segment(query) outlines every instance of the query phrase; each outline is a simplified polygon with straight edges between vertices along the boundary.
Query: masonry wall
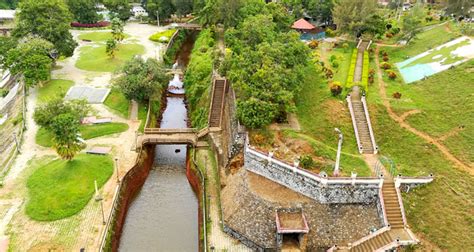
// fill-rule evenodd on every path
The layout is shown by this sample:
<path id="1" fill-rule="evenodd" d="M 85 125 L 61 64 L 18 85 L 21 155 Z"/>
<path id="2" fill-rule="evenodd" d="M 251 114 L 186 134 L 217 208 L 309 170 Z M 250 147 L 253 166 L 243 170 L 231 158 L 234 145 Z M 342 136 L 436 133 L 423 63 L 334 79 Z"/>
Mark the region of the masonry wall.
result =
<path id="1" fill-rule="evenodd" d="M 372 203 L 378 201 L 378 195 L 379 191 L 378 184 L 358 184 L 354 185 L 338 184 L 330 184 L 326 185 L 297 173 L 291 171 L 286 168 L 262 158 L 259 157 L 247 151 L 244 151 L 245 167 L 248 170 L 287 187 L 306 196 L 323 203 Z"/>

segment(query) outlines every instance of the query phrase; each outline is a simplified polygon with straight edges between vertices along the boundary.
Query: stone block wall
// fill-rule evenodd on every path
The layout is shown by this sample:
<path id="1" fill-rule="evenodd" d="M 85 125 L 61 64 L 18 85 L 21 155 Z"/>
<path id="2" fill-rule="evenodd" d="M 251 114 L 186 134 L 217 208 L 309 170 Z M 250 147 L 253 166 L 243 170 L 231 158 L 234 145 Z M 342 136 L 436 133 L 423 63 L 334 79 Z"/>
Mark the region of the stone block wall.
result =
<path id="1" fill-rule="evenodd" d="M 354 185 L 348 184 L 329 184 L 325 185 L 317 181 L 295 172 L 274 162 L 270 162 L 248 151 L 244 151 L 245 167 L 247 170 L 253 172 L 302 194 L 315 200 L 322 203 L 369 203 L 378 202 L 379 196 L 379 188 L 378 184 L 362 184 L 358 183 Z"/>

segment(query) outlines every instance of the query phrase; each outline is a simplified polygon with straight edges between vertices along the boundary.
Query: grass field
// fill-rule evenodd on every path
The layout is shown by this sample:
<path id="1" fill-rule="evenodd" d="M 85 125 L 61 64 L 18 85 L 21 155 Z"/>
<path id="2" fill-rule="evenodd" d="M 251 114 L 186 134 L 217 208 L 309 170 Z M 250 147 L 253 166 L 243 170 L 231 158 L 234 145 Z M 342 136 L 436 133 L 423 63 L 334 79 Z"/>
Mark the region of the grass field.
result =
<path id="1" fill-rule="evenodd" d="M 110 31 L 106 31 L 102 32 L 100 31 L 96 31 L 98 32 L 90 32 L 81 34 L 78 38 L 81 40 L 89 40 L 93 42 L 104 42 L 108 40 L 108 39 L 112 39 L 112 35 Z M 125 38 L 127 38 L 130 36 L 126 34 L 125 33 Z"/>
<path id="2" fill-rule="evenodd" d="M 348 72 L 350 65 L 351 57 L 355 44 L 347 42 L 350 46 L 346 49 L 340 47 L 336 48 L 330 48 L 330 44 L 326 43 L 322 43 L 320 50 L 321 55 L 324 54 L 327 59 L 327 64 L 330 64 L 329 60 L 331 56 L 335 56 L 339 65 L 337 68 L 331 67 L 333 71 L 334 75 L 333 80 L 338 81 L 343 85 L 345 84 L 347 78 Z M 326 51 L 329 50 L 331 51 Z"/>
<path id="3" fill-rule="evenodd" d="M 69 80 L 55 79 L 49 81 L 42 86 L 38 88 L 38 92 L 37 97 L 38 103 L 43 103 L 56 98 L 63 98 L 69 89 L 70 87 L 74 85 L 74 82 Z"/>
<path id="4" fill-rule="evenodd" d="M 378 93 L 378 86 L 374 85 L 370 90 L 369 101 L 371 117 L 377 142 L 380 148 L 380 154 L 387 156 L 394 161 L 398 170 L 402 175 L 413 176 L 427 175 L 432 172 L 435 176 L 435 181 L 430 185 L 413 190 L 404 195 L 404 205 L 410 227 L 441 248 L 450 251 L 474 251 L 474 245 L 474 208 L 473 202 L 474 196 L 474 178 L 456 167 L 433 145 L 401 127 L 389 117 Z M 408 111 L 419 110 L 405 119 L 411 126 L 430 135 L 434 138 L 446 137 L 446 140 L 438 140 L 447 146 L 451 153 L 466 163 L 472 164 L 474 155 L 472 148 L 474 144 L 474 103 L 472 94 L 474 94 L 474 77 L 472 73 L 474 68 L 474 60 L 429 77 L 425 80 L 406 85 L 400 76 L 395 80 L 389 80 L 385 73 L 383 77 L 391 107 L 399 116 Z M 400 54 L 412 56 L 449 41 L 457 35 L 446 31 L 444 27 L 438 27 L 420 34 L 419 39 L 402 48 L 382 48 L 388 52 L 392 63 L 401 58 Z M 402 94 L 401 100 L 392 98 L 394 91 Z M 463 129 L 457 132 L 462 125 Z M 429 250 L 422 247 L 421 250 Z"/>
<path id="5" fill-rule="evenodd" d="M 126 61 L 130 59 L 134 56 L 143 54 L 145 50 L 143 46 L 138 44 L 121 44 L 118 46 L 118 50 L 115 56 L 112 60 L 106 53 L 106 48 L 104 44 L 98 44 L 93 46 L 85 46 L 81 48 L 80 52 L 80 56 L 76 63 L 76 67 L 80 69 L 88 71 L 101 72 L 112 72 L 116 70 Z"/>
<path id="6" fill-rule="evenodd" d="M 126 97 L 119 91 L 115 89 L 112 89 L 105 101 L 104 104 L 116 113 L 122 117 L 128 119 L 129 115 L 129 113 L 130 101 L 126 99 Z"/>
<path id="7" fill-rule="evenodd" d="M 35 220 L 42 221 L 52 221 L 65 218 L 73 215 L 82 210 L 91 199 L 94 193 L 94 181 L 96 180 L 99 188 L 109 179 L 113 172 L 113 163 L 112 158 L 106 156 L 79 154 L 71 161 L 66 161 L 58 159 L 52 160 L 39 168 L 28 178 L 27 183 L 28 193 L 29 197 L 26 206 L 26 214 Z"/>
<path id="8" fill-rule="evenodd" d="M 392 62 L 397 63 L 405 60 L 416 55 L 443 44 L 461 36 L 461 34 L 454 32 L 447 32 L 447 29 L 454 29 L 454 27 L 451 23 L 447 23 L 447 24 L 435 27 L 427 31 L 418 33 L 417 37 L 411 41 L 410 41 L 408 46 L 403 47 L 402 46 L 403 50 L 397 47 L 388 47 L 383 49 L 388 52 L 388 53 Z"/>
<path id="9" fill-rule="evenodd" d="M 330 92 L 326 81 L 320 75 L 317 70 L 312 67 L 308 67 L 305 74 L 306 78 L 300 95 L 298 95 L 296 104 L 297 108 L 296 112 L 302 129 L 302 133 L 313 139 L 312 143 L 313 147 L 317 149 L 320 155 L 335 160 L 337 143 L 337 135 L 333 128 L 338 128 L 344 133 L 343 152 L 350 155 L 343 155 L 341 161 L 342 171 L 348 176 L 352 170 L 357 171 L 360 176 L 370 175 L 370 171 L 366 164 L 358 153 L 356 141 L 349 112 L 346 104 L 342 99 L 333 97 Z"/>
<path id="10" fill-rule="evenodd" d="M 105 123 L 107 124 L 89 125 L 81 125 L 80 130 L 82 137 L 85 140 L 103 136 L 124 132 L 129 128 L 127 124 L 123 123 Z M 36 135 L 36 143 L 41 146 L 46 147 L 53 147 L 53 138 L 51 134 L 44 128 L 40 128 Z"/>

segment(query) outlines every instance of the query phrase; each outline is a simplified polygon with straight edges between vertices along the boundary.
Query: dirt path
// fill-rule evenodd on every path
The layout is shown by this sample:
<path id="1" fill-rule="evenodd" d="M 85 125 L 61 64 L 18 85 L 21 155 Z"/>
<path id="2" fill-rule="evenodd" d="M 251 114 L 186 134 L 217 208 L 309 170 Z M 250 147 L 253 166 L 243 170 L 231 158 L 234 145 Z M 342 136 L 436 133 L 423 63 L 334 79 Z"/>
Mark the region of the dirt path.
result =
<path id="1" fill-rule="evenodd" d="M 407 117 L 414 114 L 421 113 L 421 111 L 417 109 L 413 109 L 415 110 L 411 110 L 404 113 L 400 116 L 400 120 L 405 121 Z"/>
<path id="2" fill-rule="evenodd" d="M 458 127 L 454 128 L 448 132 L 437 139 L 439 141 L 443 141 L 452 136 L 454 136 L 458 134 L 458 133 L 464 129 L 463 127 Z"/>
<path id="3" fill-rule="evenodd" d="M 467 165 L 462 162 L 452 154 L 450 152 L 448 148 L 432 137 L 426 133 L 419 130 L 406 123 L 402 117 L 397 115 L 392 109 L 386 93 L 385 84 L 383 80 L 382 73 L 380 66 L 379 58 L 375 57 L 377 68 L 378 79 L 379 91 L 383 104 L 387 110 L 388 113 L 391 118 L 398 123 L 401 127 L 406 129 L 421 138 L 425 140 L 425 141 L 434 145 L 442 152 L 446 159 L 452 162 L 459 168 L 467 172 L 472 175 L 474 175 L 474 169 L 468 165 Z M 375 55 L 379 55 L 379 47 L 377 45 Z"/>

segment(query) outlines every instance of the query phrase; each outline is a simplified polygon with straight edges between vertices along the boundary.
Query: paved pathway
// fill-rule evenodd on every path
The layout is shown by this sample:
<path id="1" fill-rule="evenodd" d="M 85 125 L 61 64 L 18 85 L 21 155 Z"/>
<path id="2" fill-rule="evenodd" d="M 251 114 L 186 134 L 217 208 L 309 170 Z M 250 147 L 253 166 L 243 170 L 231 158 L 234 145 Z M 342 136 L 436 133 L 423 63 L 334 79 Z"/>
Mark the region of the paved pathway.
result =
<path id="1" fill-rule="evenodd" d="M 210 200 L 209 212 L 209 216 L 211 221 L 211 226 L 208 232 L 208 238 L 209 248 L 214 247 L 214 251 L 242 252 L 253 251 L 241 243 L 237 240 L 231 237 L 222 231 L 221 220 L 221 213 L 219 201 L 219 189 L 220 185 L 217 178 L 218 174 L 217 175 L 218 170 L 214 167 L 212 163 L 209 159 L 207 150 L 199 150 L 198 152 L 199 164 L 206 164 L 206 171 L 208 179 L 208 186 L 207 190 L 208 196 Z"/>

